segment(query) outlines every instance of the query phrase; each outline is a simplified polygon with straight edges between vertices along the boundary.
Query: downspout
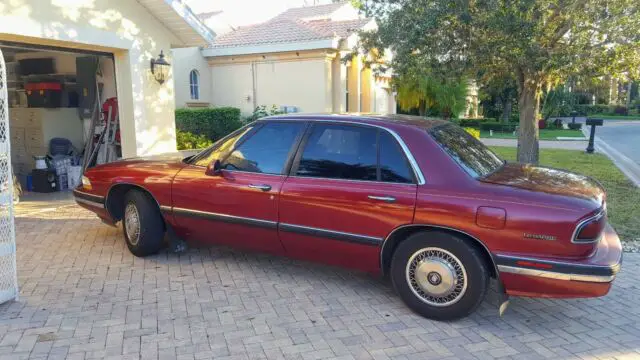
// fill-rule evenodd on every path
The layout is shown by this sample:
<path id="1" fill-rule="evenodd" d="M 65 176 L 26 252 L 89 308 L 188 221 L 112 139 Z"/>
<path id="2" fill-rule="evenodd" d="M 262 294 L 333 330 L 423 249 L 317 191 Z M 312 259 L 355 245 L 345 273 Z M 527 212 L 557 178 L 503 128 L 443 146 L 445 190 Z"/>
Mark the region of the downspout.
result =
<path id="1" fill-rule="evenodd" d="M 257 98 L 256 100 L 257 92 L 257 65 L 255 61 L 251 61 L 252 81 L 252 91 L 253 109 L 254 111 L 257 107 Z"/>

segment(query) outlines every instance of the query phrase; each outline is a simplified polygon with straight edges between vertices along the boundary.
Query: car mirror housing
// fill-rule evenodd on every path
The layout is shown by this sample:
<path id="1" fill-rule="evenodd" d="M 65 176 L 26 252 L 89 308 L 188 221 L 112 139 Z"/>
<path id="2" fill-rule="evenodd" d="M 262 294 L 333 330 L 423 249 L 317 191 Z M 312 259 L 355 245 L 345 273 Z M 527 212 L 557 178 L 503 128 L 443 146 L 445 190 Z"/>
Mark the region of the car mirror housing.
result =
<path id="1" fill-rule="evenodd" d="M 207 168 L 206 173 L 206 175 L 211 176 L 220 176 L 222 168 L 221 169 L 221 164 L 220 160 L 215 160 L 211 162 Z"/>

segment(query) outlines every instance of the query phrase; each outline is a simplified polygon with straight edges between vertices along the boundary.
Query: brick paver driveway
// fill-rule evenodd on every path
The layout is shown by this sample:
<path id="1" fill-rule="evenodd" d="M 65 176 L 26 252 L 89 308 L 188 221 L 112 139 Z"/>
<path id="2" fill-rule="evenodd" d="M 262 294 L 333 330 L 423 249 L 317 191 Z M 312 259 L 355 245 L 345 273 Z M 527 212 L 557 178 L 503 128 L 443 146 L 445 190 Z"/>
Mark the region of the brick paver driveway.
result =
<path id="1" fill-rule="evenodd" d="M 640 358 L 640 256 L 627 253 L 622 271 L 610 295 L 600 299 L 566 301 L 515 299 L 503 319 L 497 316 L 495 293 L 491 295 L 477 313 L 462 321 L 443 323 L 426 320 L 408 311 L 385 280 L 328 267 L 257 254 L 242 253 L 226 249 L 201 247 L 179 255 L 165 252 L 145 259 L 134 258 L 126 249 L 120 230 L 103 225 L 90 214 L 70 203 L 61 202 L 55 209 L 28 202 L 19 206 L 17 222 L 18 268 L 21 297 L 19 301 L 0 306 L 0 357 L 9 359 L 32 358 L 97 358 L 262 359 L 385 358 L 408 359 L 434 359 L 451 358 L 480 359 L 501 357 L 518 359 L 617 358 Z"/>

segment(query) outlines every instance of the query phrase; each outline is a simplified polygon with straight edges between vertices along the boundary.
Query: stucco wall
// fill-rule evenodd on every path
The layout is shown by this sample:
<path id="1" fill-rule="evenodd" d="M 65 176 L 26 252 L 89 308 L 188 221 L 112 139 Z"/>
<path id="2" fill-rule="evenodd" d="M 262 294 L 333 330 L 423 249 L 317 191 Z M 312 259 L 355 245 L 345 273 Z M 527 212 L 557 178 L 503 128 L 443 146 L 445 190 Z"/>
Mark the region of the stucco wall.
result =
<path id="1" fill-rule="evenodd" d="M 110 52 L 114 54 L 117 82 L 123 151 L 125 157 L 175 151 L 174 97 L 173 80 L 170 75 L 168 81 L 161 85 L 156 82 L 149 70 L 149 60 L 157 55 L 163 49 L 168 56 L 168 61 L 172 63 L 169 48 L 182 43 L 169 30 L 136 1 L 122 0 L 0 0 L 0 40 Z"/>
<path id="2" fill-rule="evenodd" d="M 210 103 L 212 98 L 211 89 L 212 86 L 210 70 L 207 62 L 200 52 L 199 47 L 193 47 L 189 48 L 177 48 L 172 50 L 174 87 L 176 106 L 178 108 L 187 106 L 187 103 Z M 195 100 L 191 99 L 190 86 L 190 72 L 195 69 L 199 74 L 199 99 Z"/>
<path id="3" fill-rule="evenodd" d="M 331 61 L 324 58 L 315 59 L 258 61 L 233 63 L 212 64 L 211 70 L 212 92 L 212 105 L 217 106 L 234 106 L 240 108 L 245 115 L 253 111 L 255 105 L 297 106 L 300 112 L 332 112 L 331 76 L 330 78 Z M 255 83 L 255 100 L 254 97 L 254 81 Z"/>

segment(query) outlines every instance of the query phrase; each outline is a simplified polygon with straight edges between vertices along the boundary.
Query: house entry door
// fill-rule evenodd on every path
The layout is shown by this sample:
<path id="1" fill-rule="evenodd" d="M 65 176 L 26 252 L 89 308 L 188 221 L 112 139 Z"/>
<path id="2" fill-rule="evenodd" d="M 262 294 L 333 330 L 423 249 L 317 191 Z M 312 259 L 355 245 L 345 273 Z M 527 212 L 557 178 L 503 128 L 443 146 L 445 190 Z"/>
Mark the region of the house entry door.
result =
<path id="1" fill-rule="evenodd" d="M 14 188 L 11 162 L 9 124 L 8 87 L 6 67 L 1 49 L 0 51 L 0 303 L 4 303 L 17 297 L 16 255 L 15 232 L 13 205 L 13 198 Z"/>

